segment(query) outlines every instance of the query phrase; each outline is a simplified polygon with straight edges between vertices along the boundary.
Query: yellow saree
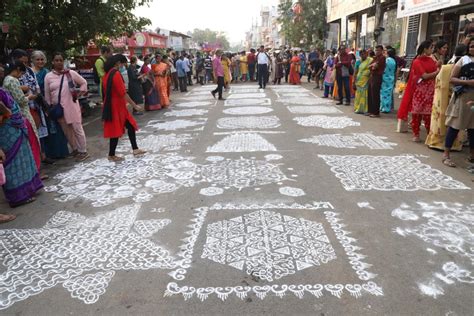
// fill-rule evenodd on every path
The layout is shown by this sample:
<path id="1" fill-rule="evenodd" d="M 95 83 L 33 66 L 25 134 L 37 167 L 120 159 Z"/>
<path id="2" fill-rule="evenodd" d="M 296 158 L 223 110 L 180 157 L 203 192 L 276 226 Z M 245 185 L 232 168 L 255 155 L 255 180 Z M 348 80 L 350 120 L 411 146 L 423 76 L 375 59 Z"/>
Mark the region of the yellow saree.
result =
<path id="1" fill-rule="evenodd" d="M 370 76 L 370 71 L 369 66 L 372 61 L 372 57 L 367 57 L 365 61 L 358 61 L 356 65 L 357 76 L 355 82 L 356 87 L 354 107 L 354 111 L 357 113 L 366 113 L 368 110 L 368 84 Z"/>
<path id="2" fill-rule="evenodd" d="M 435 81 L 435 91 L 432 109 L 430 131 L 426 139 L 425 145 L 433 149 L 444 150 L 444 144 L 446 133 L 446 127 L 445 122 L 446 118 L 445 114 L 451 96 L 450 83 L 449 84 L 452 69 L 454 65 L 452 63 L 447 65 L 443 65 Z M 462 150 L 462 145 L 458 136 L 451 150 L 456 151 Z"/>

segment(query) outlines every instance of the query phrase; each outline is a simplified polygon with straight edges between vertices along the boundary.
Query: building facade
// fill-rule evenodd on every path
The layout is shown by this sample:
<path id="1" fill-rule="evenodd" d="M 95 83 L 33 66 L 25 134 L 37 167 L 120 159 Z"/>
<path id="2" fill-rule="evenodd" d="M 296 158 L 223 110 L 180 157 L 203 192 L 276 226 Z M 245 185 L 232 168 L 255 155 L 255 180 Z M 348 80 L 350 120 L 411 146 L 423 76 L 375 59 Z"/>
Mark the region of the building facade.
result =
<path id="1" fill-rule="evenodd" d="M 441 0 L 437 1 L 425 0 L 327 0 L 329 31 L 326 43 L 327 48 L 336 48 L 341 44 L 345 44 L 354 49 L 373 47 L 378 44 L 389 45 L 396 48 L 400 55 L 406 55 L 409 59 L 415 57 L 417 45 L 428 38 L 434 41 L 443 40 L 448 41 L 450 54 L 454 51 L 455 45 L 464 39 L 464 31 L 467 25 L 474 21 L 474 0 Z"/>

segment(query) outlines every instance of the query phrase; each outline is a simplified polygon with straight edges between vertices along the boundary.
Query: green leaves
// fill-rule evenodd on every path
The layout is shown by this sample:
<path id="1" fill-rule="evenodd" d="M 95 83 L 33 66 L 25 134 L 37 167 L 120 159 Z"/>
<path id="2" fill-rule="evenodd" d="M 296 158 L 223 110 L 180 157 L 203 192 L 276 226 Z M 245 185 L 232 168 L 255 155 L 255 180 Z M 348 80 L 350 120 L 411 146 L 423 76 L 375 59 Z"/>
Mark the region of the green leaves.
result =
<path id="1" fill-rule="evenodd" d="M 200 45 L 204 43 L 221 43 L 223 50 L 227 50 L 231 47 L 230 46 L 229 42 L 225 33 L 221 32 L 214 31 L 207 28 L 203 30 L 201 29 L 194 29 L 191 36 L 192 36 L 193 40 L 195 41 Z"/>
<path id="2" fill-rule="evenodd" d="M 282 25 L 282 31 L 286 38 L 292 46 L 305 47 L 316 46 L 322 48 L 326 32 L 327 26 L 326 19 L 327 13 L 326 0 L 298 0 L 303 10 L 299 16 L 294 13 L 292 9 L 293 4 L 291 0 L 284 0 L 278 5 L 279 15 L 279 21 Z"/>
<path id="3" fill-rule="evenodd" d="M 135 7 L 148 4 L 152 0 L 1 0 L 0 5 L 0 20 L 10 24 L 10 33 L 8 39 L 7 46 L 11 48 L 21 47 L 42 49 L 47 52 L 62 51 L 86 46 L 89 40 L 94 40 L 98 38 L 113 38 L 128 33 L 141 30 L 152 22 L 147 19 L 137 17 L 132 13 Z M 0 46 L 4 44 L 0 38 Z"/>

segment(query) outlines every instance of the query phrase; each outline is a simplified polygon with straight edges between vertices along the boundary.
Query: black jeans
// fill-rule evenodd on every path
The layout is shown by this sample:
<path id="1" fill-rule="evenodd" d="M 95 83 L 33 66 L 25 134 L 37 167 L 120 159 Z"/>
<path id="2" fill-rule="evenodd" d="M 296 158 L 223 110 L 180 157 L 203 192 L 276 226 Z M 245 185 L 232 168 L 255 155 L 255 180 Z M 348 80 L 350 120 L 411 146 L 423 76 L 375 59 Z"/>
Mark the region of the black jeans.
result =
<path id="1" fill-rule="evenodd" d="M 346 103 L 350 103 L 351 97 L 351 95 L 349 83 L 349 77 L 347 77 L 337 76 L 338 93 L 339 101 L 342 102 L 343 100 L 344 91 L 345 91 Z"/>
<path id="2" fill-rule="evenodd" d="M 133 150 L 139 149 L 136 140 L 136 135 L 134 127 L 132 126 L 128 120 L 127 120 L 125 124 L 126 129 L 127 129 L 130 142 Z M 116 148 L 117 147 L 119 138 L 110 138 L 109 147 L 109 156 L 115 156 Z"/>
<path id="3" fill-rule="evenodd" d="M 187 85 L 191 86 L 193 85 L 192 78 L 192 71 L 188 71 L 190 72 L 187 72 L 187 81 L 188 79 Z"/>
<path id="4" fill-rule="evenodd" d="M 258 80 L 260 88 L 265 88 L 268 78 L 268 68 L 267 64 L 258 64 Z"/>
<path id="5" fill-rule="evenodd" d="M 457 137 L 458 136 L 459 130 L 453 128 L 449 126 L 448 125 L 445 141 L 445 148 L 447 149 L 451 149 Z M 468 134 L 469 146 L 471 150 L 474 149 L 474 129 L 468 129 Z"/>
<path id="6" fill-rule="evenodd" d="M 181 92 L 183 92 L 187 91 L 187 77 L 178 77 L 179 83 L 179 87 Z"/>
<path id="7" fill-rule="evenodd" d="M 219 99 L 222 99 L 222 95 L 224 86 L 224 77 L 218 76 L 217 81 L 217 88 L 211 92 L 214 94 L 214 93 L 218 93 L 219 97 Z"/>
<path id="8" fill-rule="evenodd" d="M 255 64 L 248 64 L 249 75 L 250 77 L 250 81 L 254 81 L 255 79 Z"/>

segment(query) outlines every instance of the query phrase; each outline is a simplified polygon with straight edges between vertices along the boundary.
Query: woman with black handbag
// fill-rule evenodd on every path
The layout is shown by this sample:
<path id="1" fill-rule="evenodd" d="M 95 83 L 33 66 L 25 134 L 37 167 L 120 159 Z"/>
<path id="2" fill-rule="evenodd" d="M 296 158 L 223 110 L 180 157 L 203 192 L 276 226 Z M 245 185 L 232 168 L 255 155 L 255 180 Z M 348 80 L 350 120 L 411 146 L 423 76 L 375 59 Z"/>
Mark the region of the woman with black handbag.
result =
<path id="1" fill-rule="evenodd" d="M 80 104 L 78 102 L 79 94 L 87 94 L 87 83 L 85 79 L 80 76 L 77 72 L 68 69 L 64 69 L 64 58 L 62 53 L 55 53 L 53 56 L 53 70 L 45 76 L 45 99 L 51 106 L 49 114 L 51 118 L 56 119 L 60 125 L 73 151 L 71 155 L 79 162 L 87 159 L 91 156 L 87 153 L 86 138 L 82 124 L 82 116 Z M 79 93 L 76 90 L 76 86 L 79 86 Z"/>

